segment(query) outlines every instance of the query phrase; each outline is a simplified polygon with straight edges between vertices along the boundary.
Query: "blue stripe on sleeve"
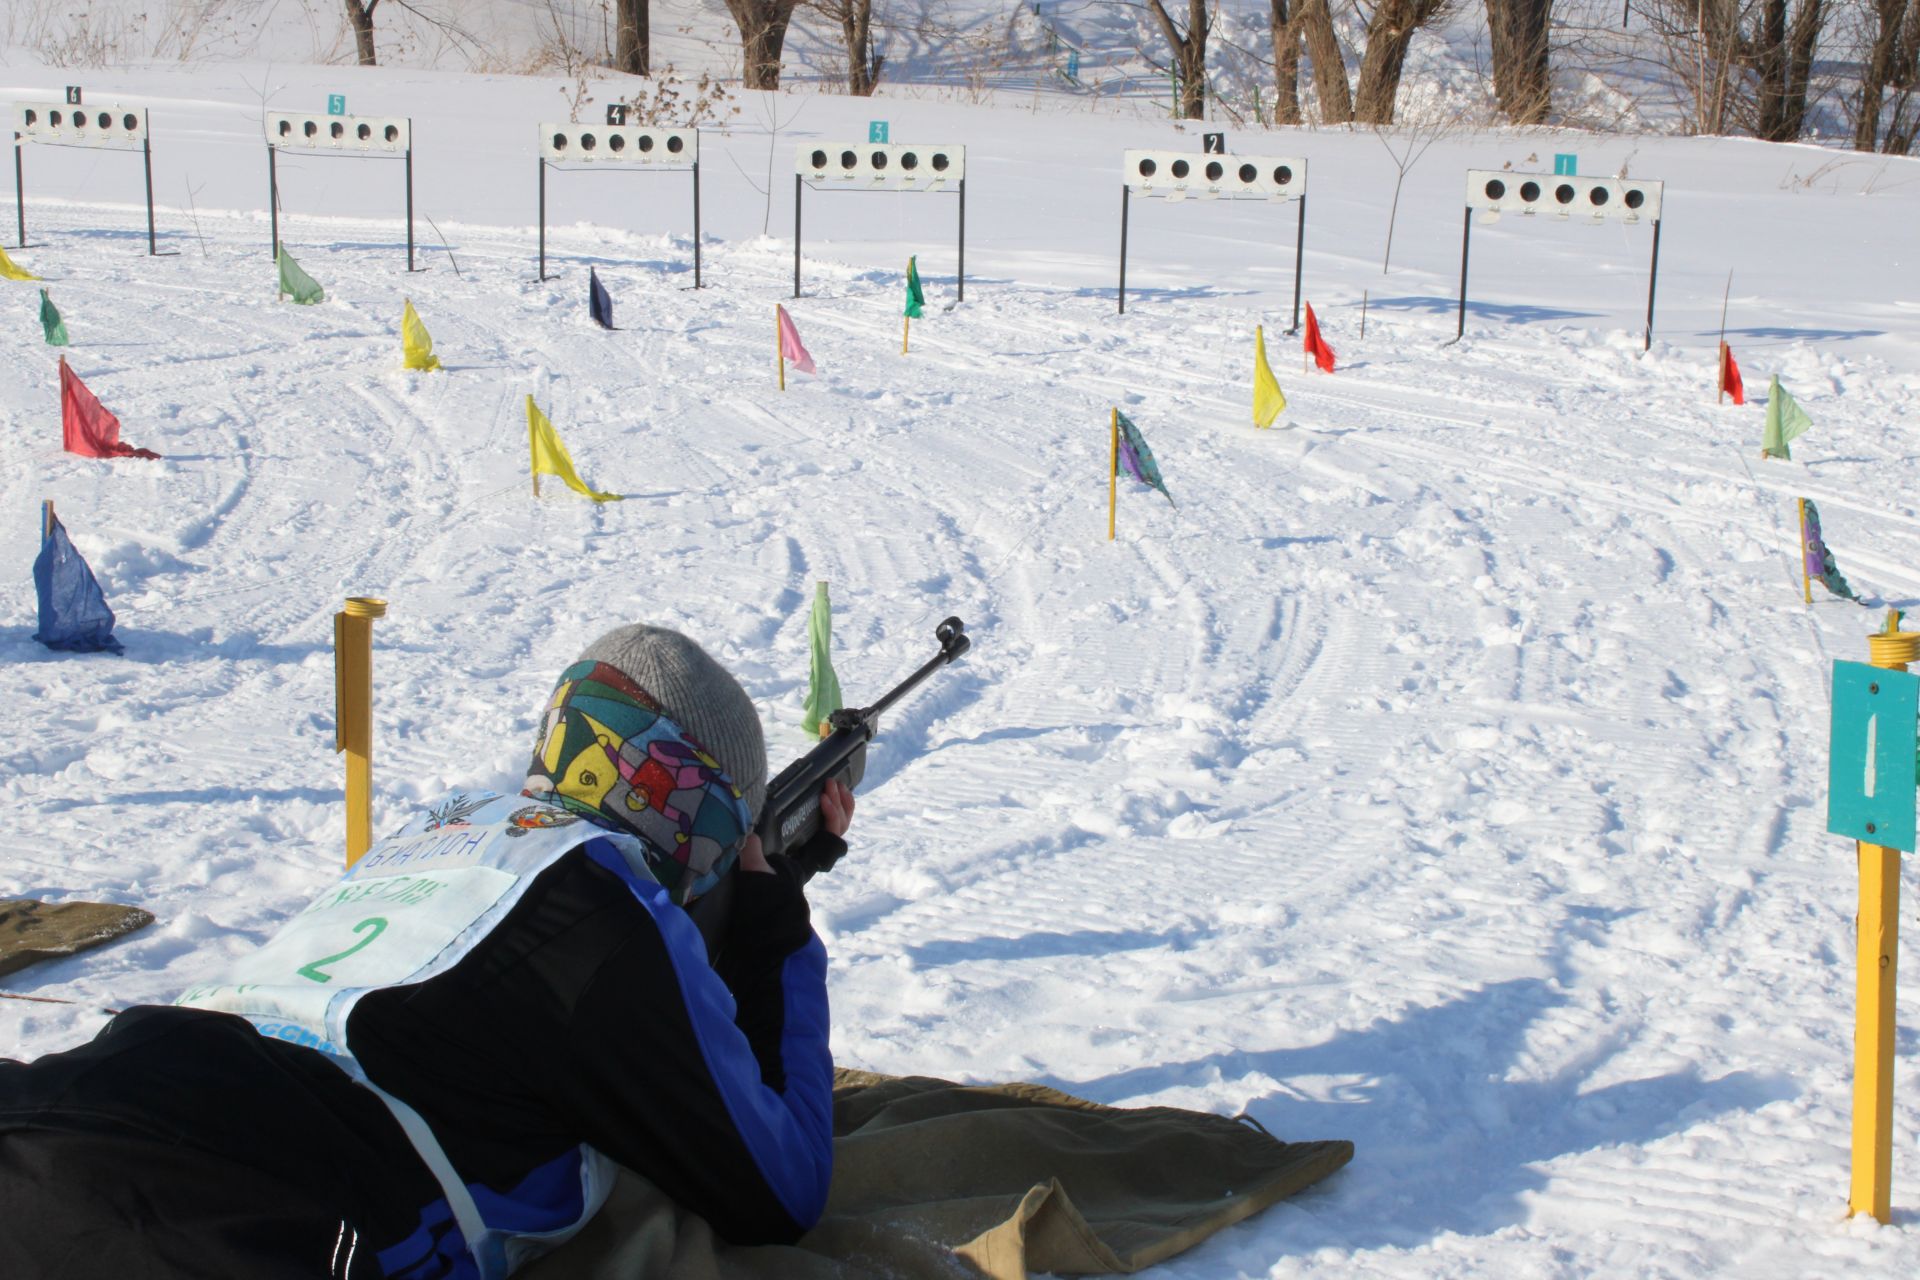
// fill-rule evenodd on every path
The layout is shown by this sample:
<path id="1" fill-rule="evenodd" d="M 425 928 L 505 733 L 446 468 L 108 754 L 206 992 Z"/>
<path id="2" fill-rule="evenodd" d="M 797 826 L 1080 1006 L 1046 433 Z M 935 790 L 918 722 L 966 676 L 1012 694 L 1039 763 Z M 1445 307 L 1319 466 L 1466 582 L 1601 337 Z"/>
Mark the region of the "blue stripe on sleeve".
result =
<path id="1" fill-rule="evenodd" d="M 708 963 L 705 944 L 686 912 L 672 903 L 664 886 L 637 878 L 607 841 L 594 841 L 584 846 L 588 856 L 623 880 L 652 917 L 664 941 L 704 1061 L 734 1125 L 771 1192 L 796 1224 L 810 1229 L 824 1212 L 832 1168 L 832 1066 L 828 1043 L 829 1023 L 825 984 L 826 952 L 817 935 L 785 961 L 780 975 L 785 1007 L 780 1052 L 788 1083 L 784 1095 L 766 1087 L 746 1035 L 735 1025 L 735 998 Z"/>

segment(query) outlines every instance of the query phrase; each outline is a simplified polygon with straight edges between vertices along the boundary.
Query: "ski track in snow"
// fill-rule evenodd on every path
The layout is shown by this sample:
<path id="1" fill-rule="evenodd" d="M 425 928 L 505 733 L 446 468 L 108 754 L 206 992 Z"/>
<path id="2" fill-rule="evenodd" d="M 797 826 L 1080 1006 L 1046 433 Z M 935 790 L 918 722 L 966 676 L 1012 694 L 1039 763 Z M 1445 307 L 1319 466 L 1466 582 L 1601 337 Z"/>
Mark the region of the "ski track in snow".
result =
<path id="1" fill-rule="evenodd" d="M 1210 299 L 1154 298 L 1123 318 L 1069 292 L 994 281 L 949 311 L 946 281 L 899 355 L 899 274 L 810 261 L 809 296 L 789 305 L 823 372 L 774 389 L 769 342 L 790 259 L 773 242 L 708 245 L 709 291 L 687 290 L 685 238 L 550 228 L 554 280 L 533 281 L 525 233 L 450 226 L 461 269 L 400 274 L 392 224 L 330 223 L 331 243 L 295 247 L 330 297 L 317 309 L 275 304 L 260 236 L 215 217 L 206 243 L 151 262 L 92 230 L 130 213 L 35 207 L 41 267 L 75 334 L 71 363 L 159 463 L 98 463 L 58 453 L 52 360 L 24 341 L 7 350 L 0 561 L 31 562 L 38 498 L 52 495 L 120 614 L 125 658 L 59 658 L 34 645 L 25 568 L 0 585 L 0 653 L 15 681 L 0 796 L 16 815 L 7 892 L 142 901 L 160 923 L 114 948 L 17 974 L 9 988 L 83 1006 L 0 1003 L 0 1050 L 31 1057 L 93 1032 L 105 1007 L 165 999 L 261 940 L 336 870 L 342 836 L 328 617 L 348 593 L 392 600 L 375 630 L 377 826 L 450 785 L 514 786 L 547 681 L 599 629 L 638 617 L 687 628 L 739 674 L 762 708 L 776 765 L 797 752 L 812 583 L 832 582 L 839 674 L 851 697 L 872 697 L 926 657 L 940 617 L 965 617 L 976 648 L 890 715 L 871 754 L 855 855 L 815 888 L 815 916 L 834 957 L 835 1056 L 849 1066 L 977 1080 L 1036 1079 L 1100 1100 L 1246 1112 L 1282 1136 L 1354 1138 L 1350 1169 L 1151 1275 L 1902 1275 L 1920 1261 L 1909 1210 L 1890 1231 L 1844 1223 L 1851 1001 L 1851 860 L 1823 824 L 1827 660 L 1862 657 L 1868 612 L 1837 601 L 1802 607 L 1791 555 L 1792 496 L 1819 500 L 1844 569 L 1897 604 L 1920 596 L 1915 464 L 1868 465 L 1914 380 L 1859 358 L 1830 378 L 1798 463 L 1746 463 L 1759 418 L 1713 405 L 1697 353 L 1625 333 L 1502 327 L 1441 350 L 1449 319 L 1384 318 L 1332 378 L 1298 370 L 1293 343 L 1268 326 L 1290 413 L 1268 433 L 1246 421 L 1250 328 Z M 1105 540 L 1108 405 L 1139 422 L 1180 505 L 1123 480 L 1116 541 Z M 549 413 L 588 484 L 629 495 L 604 507 L 526 480 L 525 395 Z M 1911 996 L 1903 994 L 1895 1178 L 1904 1204 L 1920 1184 Z M 411 295 L 449 372 L 398 369 L 398 314 Z M 618 332 L 591 328 L 581 298 L 590 259 L 615 295 Z M 1783 357 L 1803 385 L 1830 364 L 1797 347 Z"/>

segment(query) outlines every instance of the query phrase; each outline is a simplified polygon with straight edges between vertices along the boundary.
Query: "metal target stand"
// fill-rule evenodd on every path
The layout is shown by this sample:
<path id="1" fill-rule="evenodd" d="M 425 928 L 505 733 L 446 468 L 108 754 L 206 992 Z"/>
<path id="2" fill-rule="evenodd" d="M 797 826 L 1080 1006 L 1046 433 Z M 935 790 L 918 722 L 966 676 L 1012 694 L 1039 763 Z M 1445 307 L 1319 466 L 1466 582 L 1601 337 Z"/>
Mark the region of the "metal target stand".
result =
<path id="1" fill-rule="evenodd" d="M 147 109 L 85 107 L 79 104 L 79 89 L 70 89 L 68 103 L 20 102 L 9 107 L 14 136 L 18 247 L 25 248 L 23 151 L 28 143 L 106 150 L 140 151 L 145 171 L 148 255 L 160 257 L 156 244 L 149 121 Z"/>
<path id="2" fill-rule="evenodd" d="M 1298 331 L 1301 301 L 1308 163 L 1300 158 L 1239 156 L 1215 152 L 1197 154 L 1128 149 L 1124 154 L 1118 296 L 1118 313 L 1125 314 L 1130 197 L 1134 194 L 1177 202 L 1184 199 L 1298 201 L 1292 322 L 1288 334 Z"/>
<path id="3" fill-rule="evenodd" d="M 964 146 L 869 143 L 824 143 L 798 145 L 795 162 L 794 298 L 801 297 L 802 210 L 803 192 L 809 185 L 820 191 L 844 191 L 941 192 L 951 183 L 958 194 L 958 221 L 957 244 L 958 274 L 956 301 L 964 301 L 965 273 L 965 213 L 966 171 Z"/>
<path id="4" fill-rule="evenodd" d="M 546 197 L 548 168 L 563 172 L 621 169 L 639 173 L 692 171 L 694 289 L 702 288 L 699 140 L 698 129 L 657 129 L 626 126 L 611 122 L 605 126 L 552 123 L 539 124 L 538 182 L 538 280 L 546 281 Z"/>
<path id="5" fill-rule="evenodd" d="M 1634 225 L 1644 219 L 1651 221 L 1652 237 L 1646 319 L 1643 352 L 1650 349 L 1654 313 L 1664 185 L 1663 181 L 1468 170 L 1456 337 L 1443 346 L 1462 341 L 1468 298 L 1468 270 L 1471 230 L 1477 210 L 1486 221 L 1495 221 L 1503 213 L 1517 213 L 1523 217 L 1598 225 L 1611 220 Z"/>
<path id="6" fill-rule="evenodd" d="M 411 118 L 267 112 L 265 122 L 269 168 L 272 251 L 276 259 L 279 254 L 277 156 L 279 149 L 317 155 L 342 155 L 362 158 L 398 157 L 404 159 L 408 272 L 415 272 L 411 131 Z"/>

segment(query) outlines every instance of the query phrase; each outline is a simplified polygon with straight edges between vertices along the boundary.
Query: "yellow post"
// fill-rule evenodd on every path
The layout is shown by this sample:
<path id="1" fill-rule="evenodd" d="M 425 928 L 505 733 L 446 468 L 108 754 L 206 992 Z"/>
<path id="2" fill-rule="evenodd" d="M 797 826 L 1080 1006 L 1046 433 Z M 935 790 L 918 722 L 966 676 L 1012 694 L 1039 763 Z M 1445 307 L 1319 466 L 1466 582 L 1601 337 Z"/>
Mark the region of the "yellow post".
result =
<path id="1" fill-rule="evenodd" d="M 1807 566 L 1808 549 L 1806 515 L 1806 500 L 1801 498 L 1797 500 L 1799 519 L 1800 543 L 1800 560 L 1803 572 L 1803 599 L 1806 604 L 1811 605 L 1810 576 Z"/>
<path id="2" fill-rule="evenodd" d="M 371 844 L 371 776 L 372 708 L 371 640 L 373 620 L 385 615 L 387 602 L 377 598 L 353 597 L 347 599 L 344 611 L 334 615 L 336 675 L 336 752 L 346 752 L 346 798 L 347 808 L 346 863 L 350 869 Z"/>
<path id="3" fill-rule="evenodd" d="M 1109 540 L 1113 540 L 1115 536 L 1117 493 L 1118 443 L 1119 436 L 1117 407 L 1111 409 L 1110 434 Z"/>
<path id="4" fill-rule="evenodd" d="M 1857 923 L 1857 983 L 1850 1214 L 1869 1213 L 1882 1224 L 1890 1222 L 1893 1064 L 1895 1041 L 1895 1003 L 1898 933 L 1900 851 L 1862 842 L 1856 845 L 1860 878 Z M 1869 636 L 1869 662 L 1876 667 L 1903 671 L 1920 656 L 1920 633 L 1898 632 L 1899 611 L 1890 611 L 1886 631 Z"/>

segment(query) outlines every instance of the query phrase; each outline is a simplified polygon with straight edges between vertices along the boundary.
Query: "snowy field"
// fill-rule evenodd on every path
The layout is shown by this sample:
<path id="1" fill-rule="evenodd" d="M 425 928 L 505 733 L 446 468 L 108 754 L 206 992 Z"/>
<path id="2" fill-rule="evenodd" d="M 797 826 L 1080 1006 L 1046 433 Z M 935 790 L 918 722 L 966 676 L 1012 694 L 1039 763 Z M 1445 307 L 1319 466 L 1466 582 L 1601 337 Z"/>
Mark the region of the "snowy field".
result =
<path id="1" fill-rule="evenodd" d="M 60 451 L 55 351 L 40 344 L 37 286 L 4 282 L 0 391 L 0 661 L 5 667 L 0 894 L 141 902 L 160 922 L 113 948 L 16 974 L 7 989 L 74 1005 L 0 1000 L 0 1055 L 32 1057 L 91 1036 L 112 1008 L 168 999 L 262 941 L 339 870 L 344 833 L 329 620 L 347 594 L 391 601 L 376 629 L 376 829 L 453 785 L 515 789 L 553 675 L 602 628 L 640 618 L 688 630 L 738 673 L 761 707 L 776 767 L 798 752 L 812 584 L 832 583 L 837 667 L 851 700 L 871 698 L 930 655 L 937 620 L 962 615 L 975 647 L 889 717 L 870 763 L 851 857 L 811 895 L 831 956 L 836 1060 L 876 1071 L 1047 1083 L 1100 1101 L 1246 1112 L 1283 1137 L 1353 1139 L 1346 1171 L 1154 1272 L 1153 1276 L 1905 1276 L 1920 1273 L 1920 1000 L 1912 942 L 1899 1006 L 1893 1226 L 1846 1219 L 1855 875 L 1850 844 L 1824 832 L 1829 662 L 1860 658 L 1881 610 L 1800 595 L 1792 500 L 1816 499 L 1841 567 L 1874 605 L 1920 605 L 1920 164 L 1730 141 L 1462 133 L 1439 141 L 1407 175 L 1388 274 L 1380 271 L 1395 165 L 1365 131 L 1231 135 L 1235 150 L 1310 158 L 1305 283 L 1341 368 L 1307 375 L 1289 338 L 1295 206 L 1133 203 L 1128 312 L 1114 311 L 1120 149 L 1199 144 L 1176 126 L 1004 103 L 743 95 L 743 114 L 703 138 L 704 283 L 695 292 L 686 177 L 554 176 L 546 283 L 534 279 L 534 122 L 565 117 L 561 80 L 238 64 L 87 74 L 89 99 L 151 106 L 162 257 L 147 258 L 137 159 L 29 149 L 26 267 L 44 277 L 74 339 L 67 359 L 157 463 L 87 461 Z M 1476 226 L 1466 341 L 1453 337 L 1465 168 L 1551 169 L 1553 153 L 1667 182 L 1654 343 L 1643 353 L 1648 227 Z M 312 309 L 275 302 L 259 109 L 324 109 L 325 93 L 414 120 L 421 273 L 406 275 L 398 164 L 284 157 L 282 235 L 330 296 Z M 791 301 L 793 146 L 861 137 L 879 115 L 899 140 L 968 145 L 967 298 L 956 301 L 952 197 L 808 195 L 804 297 Z M 59 656 L 36 644 L 31 566 L 42 498 L 51 498 L 118 609 L 125 656 Z M 1107 412 L 1117 404 L 1142 428 L 1180 505 L 1123 483 L 1116 541 L 1106 541 Z M 526 394 L 550 414 L 588 484 L 629 496 L 605 507 L 527 480 Z M 1775 372 L 1817 422 L 1787 462 L 1759 460 L 1763 388 Z M 1290 409 L 1273 431 L 1249 423 L 1253 326 L 1263 323 Z M 786 301 L 822 372 L 774 384 L 774 303 Z M 1729 270 L 1728 331 L 1753 401 L 1715 405 L 1713 354 Z M 398 320 L 410 296 L 448 371 L 401 371 Z M 902 358 L 899 315 L 906 255 L 917 252 L 931 303 Z M 73 77 L 11 64 L 0 96 L 43 98 Z M 589 264 L 614 293 L 617 333 L 587 321 Z"/>

